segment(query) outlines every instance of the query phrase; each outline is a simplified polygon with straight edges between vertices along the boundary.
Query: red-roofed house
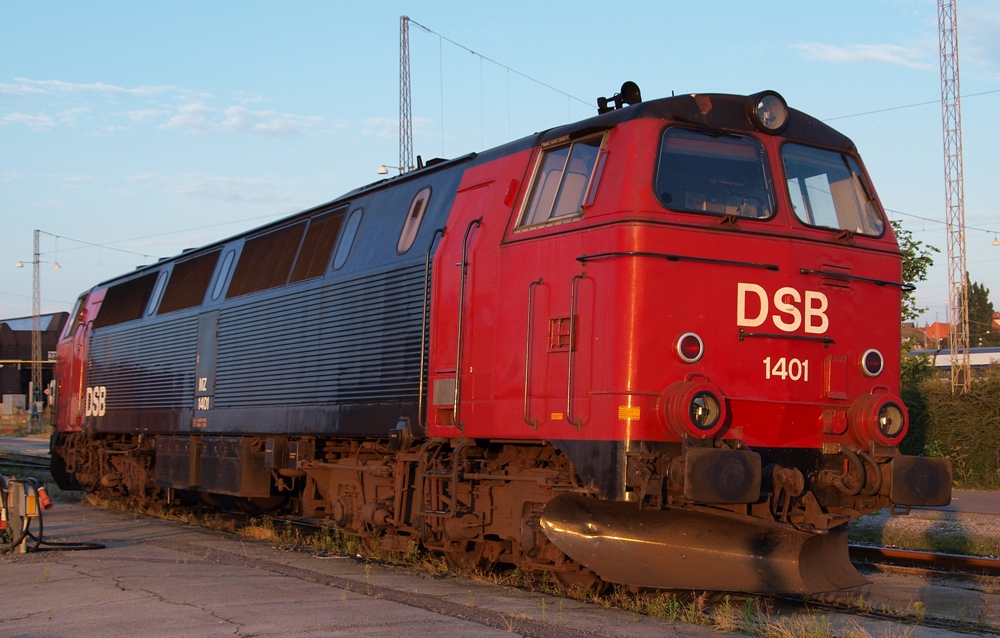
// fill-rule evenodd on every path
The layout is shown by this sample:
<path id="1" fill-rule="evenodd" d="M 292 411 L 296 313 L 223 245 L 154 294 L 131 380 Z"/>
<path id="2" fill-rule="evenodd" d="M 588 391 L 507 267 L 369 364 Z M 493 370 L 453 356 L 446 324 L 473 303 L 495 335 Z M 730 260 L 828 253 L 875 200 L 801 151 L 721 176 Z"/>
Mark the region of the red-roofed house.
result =
<path id="1" fill-rule="evenodd" d="M 934 345 L 934 347 L 939 347 L 941 341 L 949 335 L 949 324 L 940 322 L 934 322 L 924 328 L 923 332 Z"/>

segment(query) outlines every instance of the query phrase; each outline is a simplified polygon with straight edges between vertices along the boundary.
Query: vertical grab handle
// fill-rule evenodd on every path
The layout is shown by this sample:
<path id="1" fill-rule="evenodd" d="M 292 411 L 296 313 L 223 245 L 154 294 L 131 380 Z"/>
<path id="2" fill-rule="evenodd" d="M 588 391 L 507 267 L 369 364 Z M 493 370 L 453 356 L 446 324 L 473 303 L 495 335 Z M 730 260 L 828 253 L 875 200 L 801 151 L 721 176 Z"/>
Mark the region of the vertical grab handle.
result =
<path id="1" fill-rule="evenodd" d="M 573 402 L 573 389 L 574 369 L 575 359 L 574 354 L 576 343 L 576 330 L 577 322 L 576 318 L 577 310 L 576 306 L 577 298 L 577 283 L 586 278 L 586 273 L 584 272 L 579 275 L 573 277 L 571 284 L 569 344 L 568 353 L 567 398 L 566 417 L 568 422 L 572 425 L 576 427 L 578 431 L 582 429 L 582 419 L 574 419 L 572 410 Z"/>
<path id="2" fill-rule="evenodd" d="M 463 240 L 460 292 L 459 298 L 456 355 L 455 385 L 453 403 L 453 421 L 460 431 L 464 431 L 464 426 L 460 419 L 460 404 L 462 368 L 463 330 L 465 306 L 464 302 L 468 267 L 468 241 L 473 228 L 480 226 L 483 218 L 480 217 L 471 221 L 467 227 Z"/>
<path id="3" fill-rule="evenodd" d="M 530 394 L 531 350 L 533 330 L 532 315 L 532 304 L 534 288 L 542 284 L 544 279 L 540 278 L 536 281 L 530 282 L 528 286 L 527 314 L 525 376 L 524 399 L 523 419 L 526 424 L 530 426 L 533 430 L 537 430 L 537 419 L 530 419 Z"/>
<path id="4" fill-rule="evenodd" d="M 425 258 L 424 288 L 421 335 L 421 347 L 419 381 L 418 402 L 418 424 L 426 431 L 426 425 L 424 411 L 424 399 L 425 395 L 427 348 L 427 329 L 429 310 L 428 304 L 429 290 L 429 281 L 431 258 L 431 252 L 439 236 L 443 235 L 446 229 L 442 227 L 435 231 L 429 244 Z"/>

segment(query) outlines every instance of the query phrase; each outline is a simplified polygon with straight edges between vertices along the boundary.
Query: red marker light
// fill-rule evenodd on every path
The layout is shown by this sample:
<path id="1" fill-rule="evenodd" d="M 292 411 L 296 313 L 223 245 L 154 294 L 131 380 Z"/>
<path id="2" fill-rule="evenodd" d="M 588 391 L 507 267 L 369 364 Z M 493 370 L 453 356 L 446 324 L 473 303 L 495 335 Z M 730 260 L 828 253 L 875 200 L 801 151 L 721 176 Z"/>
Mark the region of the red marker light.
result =
<path id="1" fill-rule="evenodd" d="M 875 377 L 881 374 L 884 368 L 884 360 L 880 352 L 874 349 L 868 349 L 862 356 L 862 367 L 865 374 L 870 377 Z"/>
<path id="2" fill-rule="evenodd" d="M 686 363 L 695 363 L 704 355 L 704 344 L 701 338 L 696 334 L 691 331 L 680 336 L 677 342 L 676 352 L 679 358 Z"/>

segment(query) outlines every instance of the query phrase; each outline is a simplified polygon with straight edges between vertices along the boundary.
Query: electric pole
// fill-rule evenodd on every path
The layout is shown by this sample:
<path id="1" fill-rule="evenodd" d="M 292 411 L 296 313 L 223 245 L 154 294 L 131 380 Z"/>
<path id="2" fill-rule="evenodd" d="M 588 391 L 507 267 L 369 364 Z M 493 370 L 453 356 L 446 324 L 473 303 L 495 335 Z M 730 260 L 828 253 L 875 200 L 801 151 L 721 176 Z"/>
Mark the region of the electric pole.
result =
<path id="1" fill-rule="evenodd" d="M 942 117 L 943 126 L 946 208 L 946 219 L 949 298 L 949 341 L 951 356 L 951 383 L 953 392 L 966 392 L 970 382 L 967 268 L 965 237 L 964 188 L 962 147 L 957 14 L 957 0 L 939 0 L 938 7 Z"/>
<path id="2" fill-rule="evenodd" d="M 32 403 L 37 402 L 40 398 L 42 382 L 41 355 L 41 329 L 40 306 L 40 231 L 35 228 L 33 237 L 34 241 L 33 264 L 32 327 L 31 360 L 31 391 L 29 399 Z"/>
<path id="3" fill-rule="evenodd" d="M 409 20 L 408 16 L 400 16 L 400 89 L 399 106 L 400 110 L 399 119 L 399 171 L 404 173 L 414 168 L 411 99 L 408 32 Z"/>

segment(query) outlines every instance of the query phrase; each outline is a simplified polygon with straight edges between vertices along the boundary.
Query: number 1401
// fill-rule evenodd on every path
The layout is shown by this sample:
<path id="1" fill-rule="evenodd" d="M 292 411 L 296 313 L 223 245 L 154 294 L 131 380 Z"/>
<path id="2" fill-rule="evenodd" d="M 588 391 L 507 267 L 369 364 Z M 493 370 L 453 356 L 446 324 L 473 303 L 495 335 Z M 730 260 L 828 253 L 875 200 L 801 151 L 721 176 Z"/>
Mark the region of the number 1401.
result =
<path id="1" fill-rule="evenodd" d="M 772 367 L 772 358 L 768 357 L 763 360 L 765 367 L 765 378 L 770 379 L 776 377 L 783 380 L 788 379 L 795 381 L 809 381 L 809 364 L 808 360 L 800 360 L 795 358 L 787 359 L 784 357 L 776 360 Z"/>

